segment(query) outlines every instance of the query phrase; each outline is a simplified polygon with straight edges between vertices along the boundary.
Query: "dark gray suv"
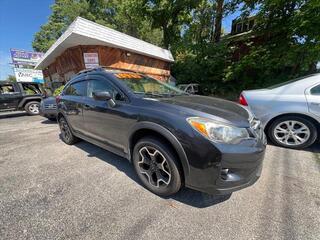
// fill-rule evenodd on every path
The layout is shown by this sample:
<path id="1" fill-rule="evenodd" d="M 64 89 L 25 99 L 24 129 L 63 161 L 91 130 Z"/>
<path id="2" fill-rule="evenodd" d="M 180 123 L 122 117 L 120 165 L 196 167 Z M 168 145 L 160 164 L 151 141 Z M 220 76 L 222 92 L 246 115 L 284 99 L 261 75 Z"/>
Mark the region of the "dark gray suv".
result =
<path id="1" fill-rule="evenodd" d="M 164 83 L 137 73 L 101 68 L 81 72 L 66 85 L 61 95 L 56 98 L 58 110 L 58 120 L 63 141 L 68 144 L 74 144 L 78 139 L 83 139 L 106 149 L 131 161 L 137 174 L 143 185 L 151 191 L 162 196 L 167 196 L 175 193 L 183 186 L 214 194 L 227 194 L 251 185 L 256 182 L 260 175 L 266 146 L 265 137 L 259 121 L 252 116 L 247 110 L 235 103 L 219 99 L 194 95 L 190 95 Z"/>

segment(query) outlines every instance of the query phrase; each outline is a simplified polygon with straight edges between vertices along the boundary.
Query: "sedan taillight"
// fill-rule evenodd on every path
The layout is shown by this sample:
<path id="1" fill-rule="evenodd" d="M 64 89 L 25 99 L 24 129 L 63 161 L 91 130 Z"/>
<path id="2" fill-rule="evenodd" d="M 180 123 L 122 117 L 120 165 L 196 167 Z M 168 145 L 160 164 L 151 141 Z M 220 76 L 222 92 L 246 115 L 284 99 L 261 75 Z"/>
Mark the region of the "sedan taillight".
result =
<path id="1" fill-rule="evenodd" d="M 244 96 L 242 95 L 244 94 L 240 94 L 239 101 L 240 104 L 244 106 L 248 106 L 248 104 Z"/>

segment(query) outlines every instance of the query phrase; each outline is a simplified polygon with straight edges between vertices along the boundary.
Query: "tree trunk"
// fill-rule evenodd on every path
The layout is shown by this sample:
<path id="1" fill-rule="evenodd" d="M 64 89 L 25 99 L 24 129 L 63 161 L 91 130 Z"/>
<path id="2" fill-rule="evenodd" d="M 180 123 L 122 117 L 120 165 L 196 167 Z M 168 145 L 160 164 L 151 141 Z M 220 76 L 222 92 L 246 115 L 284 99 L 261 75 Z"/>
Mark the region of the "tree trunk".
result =
<path id="1" fill-rule="evenodd" d="M 163 26 L 163 46 L 165 49 L 169 49 L 170 45 L 170 37 L 169 28 L 167 26 Z"/>
<path id="2" fill-rule="evenodd" d="M 214 42 L 220 42 L 221 36 L 222 22 L 223 14 L 224 0 L 217 0 L 216 3 L 217 3 L 216 10 L 215 28 L 214 35 Z"/>

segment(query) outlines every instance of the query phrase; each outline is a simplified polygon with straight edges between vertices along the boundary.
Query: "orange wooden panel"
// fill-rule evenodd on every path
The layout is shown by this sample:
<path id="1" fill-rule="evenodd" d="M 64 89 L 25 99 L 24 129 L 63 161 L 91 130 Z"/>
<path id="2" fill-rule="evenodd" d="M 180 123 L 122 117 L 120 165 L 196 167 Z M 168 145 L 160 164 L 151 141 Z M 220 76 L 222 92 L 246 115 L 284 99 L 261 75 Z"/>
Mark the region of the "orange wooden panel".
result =
<path id="1" fill-rule="evenodd" d="M 54 63 L 50 64 L 47 74 L 52 74 L 57 73 L 62 76 L 66 73 L 70 71 L 78 72 L 85 68 L 83 56 L 83 53 L 89 52 L 87 53 L 97 52 L 99 56 L 99 63 L 101 66 L 105 66 L 118 68 L 126 70 L 131 70 L 146 74 L 160 80 L 166 80 L 170 75 L 170 63 L 160 60 L 138 54 L 125 51 L 120 49 L 102 46 L 77 46 L 68 49 L 56 59 Z"/>

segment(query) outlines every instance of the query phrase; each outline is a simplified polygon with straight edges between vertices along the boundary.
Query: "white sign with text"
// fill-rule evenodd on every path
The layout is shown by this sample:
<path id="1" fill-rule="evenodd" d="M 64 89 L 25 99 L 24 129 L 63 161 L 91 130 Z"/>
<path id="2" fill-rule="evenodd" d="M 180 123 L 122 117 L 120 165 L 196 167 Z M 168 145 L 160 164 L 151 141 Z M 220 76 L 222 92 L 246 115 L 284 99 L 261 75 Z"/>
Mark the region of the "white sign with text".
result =
<path id="1" fill-rule="evenodd" d="M 24 68 L 14 68 L 14 72 L 17 80 L 19 82 L 43 82 L 43 75 L 41 70 L 37 70 Z"/>
<path id="2" fill-rule="evenodd" d="M 94 68 L 99 66 L 99 58 L 98 53 L 84 53 L 84 58 L 85 68 L 90 69 L 90 68 Z"/>

